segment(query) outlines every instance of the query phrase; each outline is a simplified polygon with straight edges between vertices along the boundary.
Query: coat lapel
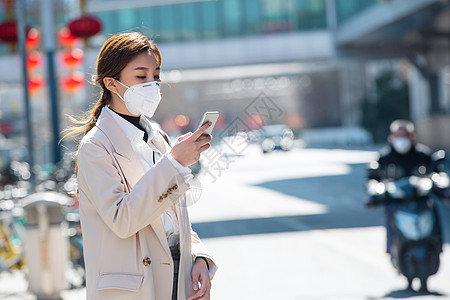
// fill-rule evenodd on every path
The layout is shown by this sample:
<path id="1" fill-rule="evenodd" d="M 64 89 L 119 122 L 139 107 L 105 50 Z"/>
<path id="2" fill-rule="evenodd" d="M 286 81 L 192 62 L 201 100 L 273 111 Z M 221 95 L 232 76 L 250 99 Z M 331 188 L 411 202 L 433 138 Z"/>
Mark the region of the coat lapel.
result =
<path id="1" fill-rule="evenodd" d="M 145 173 L 145 171 L 141 163 L 139 158 L 131 146 L 131 144 L 123 131 L 108 111 L 106 111 L 104 107 L 95 125 L 105 134 L 112 144 L 114 148 L 114 155 L 116 158 L 130 189 L 136 184 Z M 167 254 L 171 256 L 170 251 L 161 218 L 156 218 L 156 220 L 150 224 L 164 248 Z"/>
<path id="2" fill-rule="evenodd" d="M 131 144 L 125 134 L 109 112 L 104 107 L 96 125 L 108 138 L 114 147 L 114 155 L 118 161 L 127 182 L 131 189 L 136 183 L 145 173 L 145 172 L 137 155 L 131 146 Z"/>
<path id="3" fill-rule="evenodd" d="M 170 249 L 163 225 L 162 220 L 161 218 L 156 218 L 156 220 L 151 223 L 151 227 L 152 227 L 155 233 L 163 246 L 164 249 L 166 253 L 170 258 L 171 256 Z"/>

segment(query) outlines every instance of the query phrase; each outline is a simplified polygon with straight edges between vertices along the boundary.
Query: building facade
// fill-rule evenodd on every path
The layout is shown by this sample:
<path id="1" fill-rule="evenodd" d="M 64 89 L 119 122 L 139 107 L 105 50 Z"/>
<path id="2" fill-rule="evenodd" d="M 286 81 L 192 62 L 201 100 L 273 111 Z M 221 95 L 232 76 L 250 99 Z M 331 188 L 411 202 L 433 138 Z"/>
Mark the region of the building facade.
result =
<path id="1" fill-rule="evenodd" d="M 262 95 L 281 110 L 279 114 L 266 116 L 266 123 L 286 123 L 295 129 L 348 126 L 360 125 L 364 116 L 361 109 L 364 99 L 374 91 L 374 83 L 379 75 L 387 69 L 392 70 L 408 83 L 410 100 L 409 114 L 414 121 L 425 124 L 438 113 L 444 120 L 450 109 L 450 71 L 448 57 L 448 39 L 440 38 L 450 31 L 448 21 L 449 2 L 438 0 L 385 1 L 367 0 L 162 0 L 92 0 L 87 2 L 87 11 L 102 20 L 103 32 L 90 40 L 89 48 L 85 50 L 85 61 L 82 70 L 89 80 L 95 69 L 95 61 L 101 45 L 111 35 L 118 32 L 140 31 L 156 41 L 162 53 L 163 100 L 154 118 L 171 131 L 194 129 L 204 110 L 219 110 L 223 117 L 222 130 L 236 118 L 248 122 L 242 114 L 249 105 L 254 105 Z M 20 60 L 17 54 L 12 53 L 7 45 L 0 45 L 0 107 L 3 112 L 0 123 L 12 122 L 11 133 L 18 134 L 22 129 L 13 122 L 22 117 L 19 104 L 9 109 L 10 94 L 20 94 L 21 88 Z M 59 90 L 60 112 L 78 115 L 97 99 L 99 89 L 87 84 L 85 89 L 71 94 Z M 77 0 L 54 0 L 55 33 L 80 13 Z M 44 89 L 31 97 L 34 115 L 48 112 L 48 92 Z M 26 10 L 28 23 L 40 29 L 39 0 L 28 0 Z M 186 126 L 175 128 L 169 126 L 175 116 L 183 114 L 190 120 Z M 48 125 L 39 118 L 42 132 L 38 133 L 44 136 Z M 56 73 L 62 75 L 65 71 L 59 66 Z M 8 17 L 1 11 L 0 21 Z M 61 49 L 56 48 L 56 62 Z M 69 124 L 63 120 L 61 128 Z M 43 66 L 41 72 L 44 76 L 46 71 Z"/>

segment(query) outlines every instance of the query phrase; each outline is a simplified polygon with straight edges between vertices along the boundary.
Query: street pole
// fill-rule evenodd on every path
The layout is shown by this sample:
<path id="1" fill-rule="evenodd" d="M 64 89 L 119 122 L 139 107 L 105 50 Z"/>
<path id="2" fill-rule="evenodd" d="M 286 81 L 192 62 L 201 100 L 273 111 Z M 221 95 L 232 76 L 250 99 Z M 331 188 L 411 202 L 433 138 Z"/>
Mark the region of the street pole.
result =
<path id="1" fill-rule="evenodd" d="M 56 164 L 61 160 L 61 151 L 58 144 L 60 136 L 59 127 L 58 91 L 57 86 L 57 82 L 55 74 L 54 54 L 55 50 L 54 18 L 52 0 L 41 0 L 41 16 L 43 39 L 43 43 L 46 55 L 48 77 L 47 78 L 50 99 L 50 103 L 52 123 L 52 141 L 53 163 Z"/>
<path id="2" fill-rule="evenodd" d="M 33 170 L 34 165 L 33 136 L 31 121 L 31 113 L 29 97 L 28 84 L 28 76 L 26 62 L 26 50 L 25 45 L 26 37 L 25 14 L 25 9 L 24 0 L 17 0 L 16 5 L 16 12 L 18 36 L 18 43 L 22 69 L 23 87 L 25 110 L 26 135 L 28 155 L 28 163 L 30 167 L 30 175 L 31 191 L 34 191 L 35 183 L 35 178 Z"/>

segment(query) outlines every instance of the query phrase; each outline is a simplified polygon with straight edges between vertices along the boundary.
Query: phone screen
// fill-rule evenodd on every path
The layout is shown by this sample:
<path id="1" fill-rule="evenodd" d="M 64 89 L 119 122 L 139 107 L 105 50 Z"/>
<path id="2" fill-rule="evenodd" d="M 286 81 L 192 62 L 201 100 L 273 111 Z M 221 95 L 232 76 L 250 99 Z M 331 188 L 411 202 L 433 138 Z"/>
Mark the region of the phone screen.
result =
<path id="1" fill-rule="evenodd" d="M 203 125 L 205 123 L 209 121 L 213 122 L 212 123 L 210 127 L 203 133 L 207 134 L 211 134 L 217 120 L 219 116 L 219 112 L 217 111 L 213 111 L 211 112 L 205 112 L 201 121 L 199 127 Z"/>

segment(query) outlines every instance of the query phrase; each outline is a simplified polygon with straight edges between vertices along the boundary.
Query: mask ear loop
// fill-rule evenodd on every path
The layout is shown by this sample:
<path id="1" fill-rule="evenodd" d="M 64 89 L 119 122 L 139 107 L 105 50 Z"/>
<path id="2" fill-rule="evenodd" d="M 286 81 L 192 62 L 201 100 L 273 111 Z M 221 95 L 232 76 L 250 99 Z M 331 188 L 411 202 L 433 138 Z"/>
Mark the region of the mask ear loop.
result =
<path id="1" fill-rule="evenodd" d="M 119 98 L 123 101 L 125 102 L 124 98 L 117 92 L 118 93 L 116 93 Z"/>
<path id="2" fill-rule="evenodd" d="M 123 86 L 127 88 L 128 90 L 129 88 L 129 87 L 119 81 L 120 80 L 114 79 Z"/>
<path id="3" fill-rule="evenodd" d="M 129 88 L 129 87 L 122 83 L 118 80 L 114 78 L 115 80 L 123 86 L 127 88 L 128 90 Z M 124 98 L 117 92 L 116 93 L 119 97 L 121 100 L 125 102 Z"/>

